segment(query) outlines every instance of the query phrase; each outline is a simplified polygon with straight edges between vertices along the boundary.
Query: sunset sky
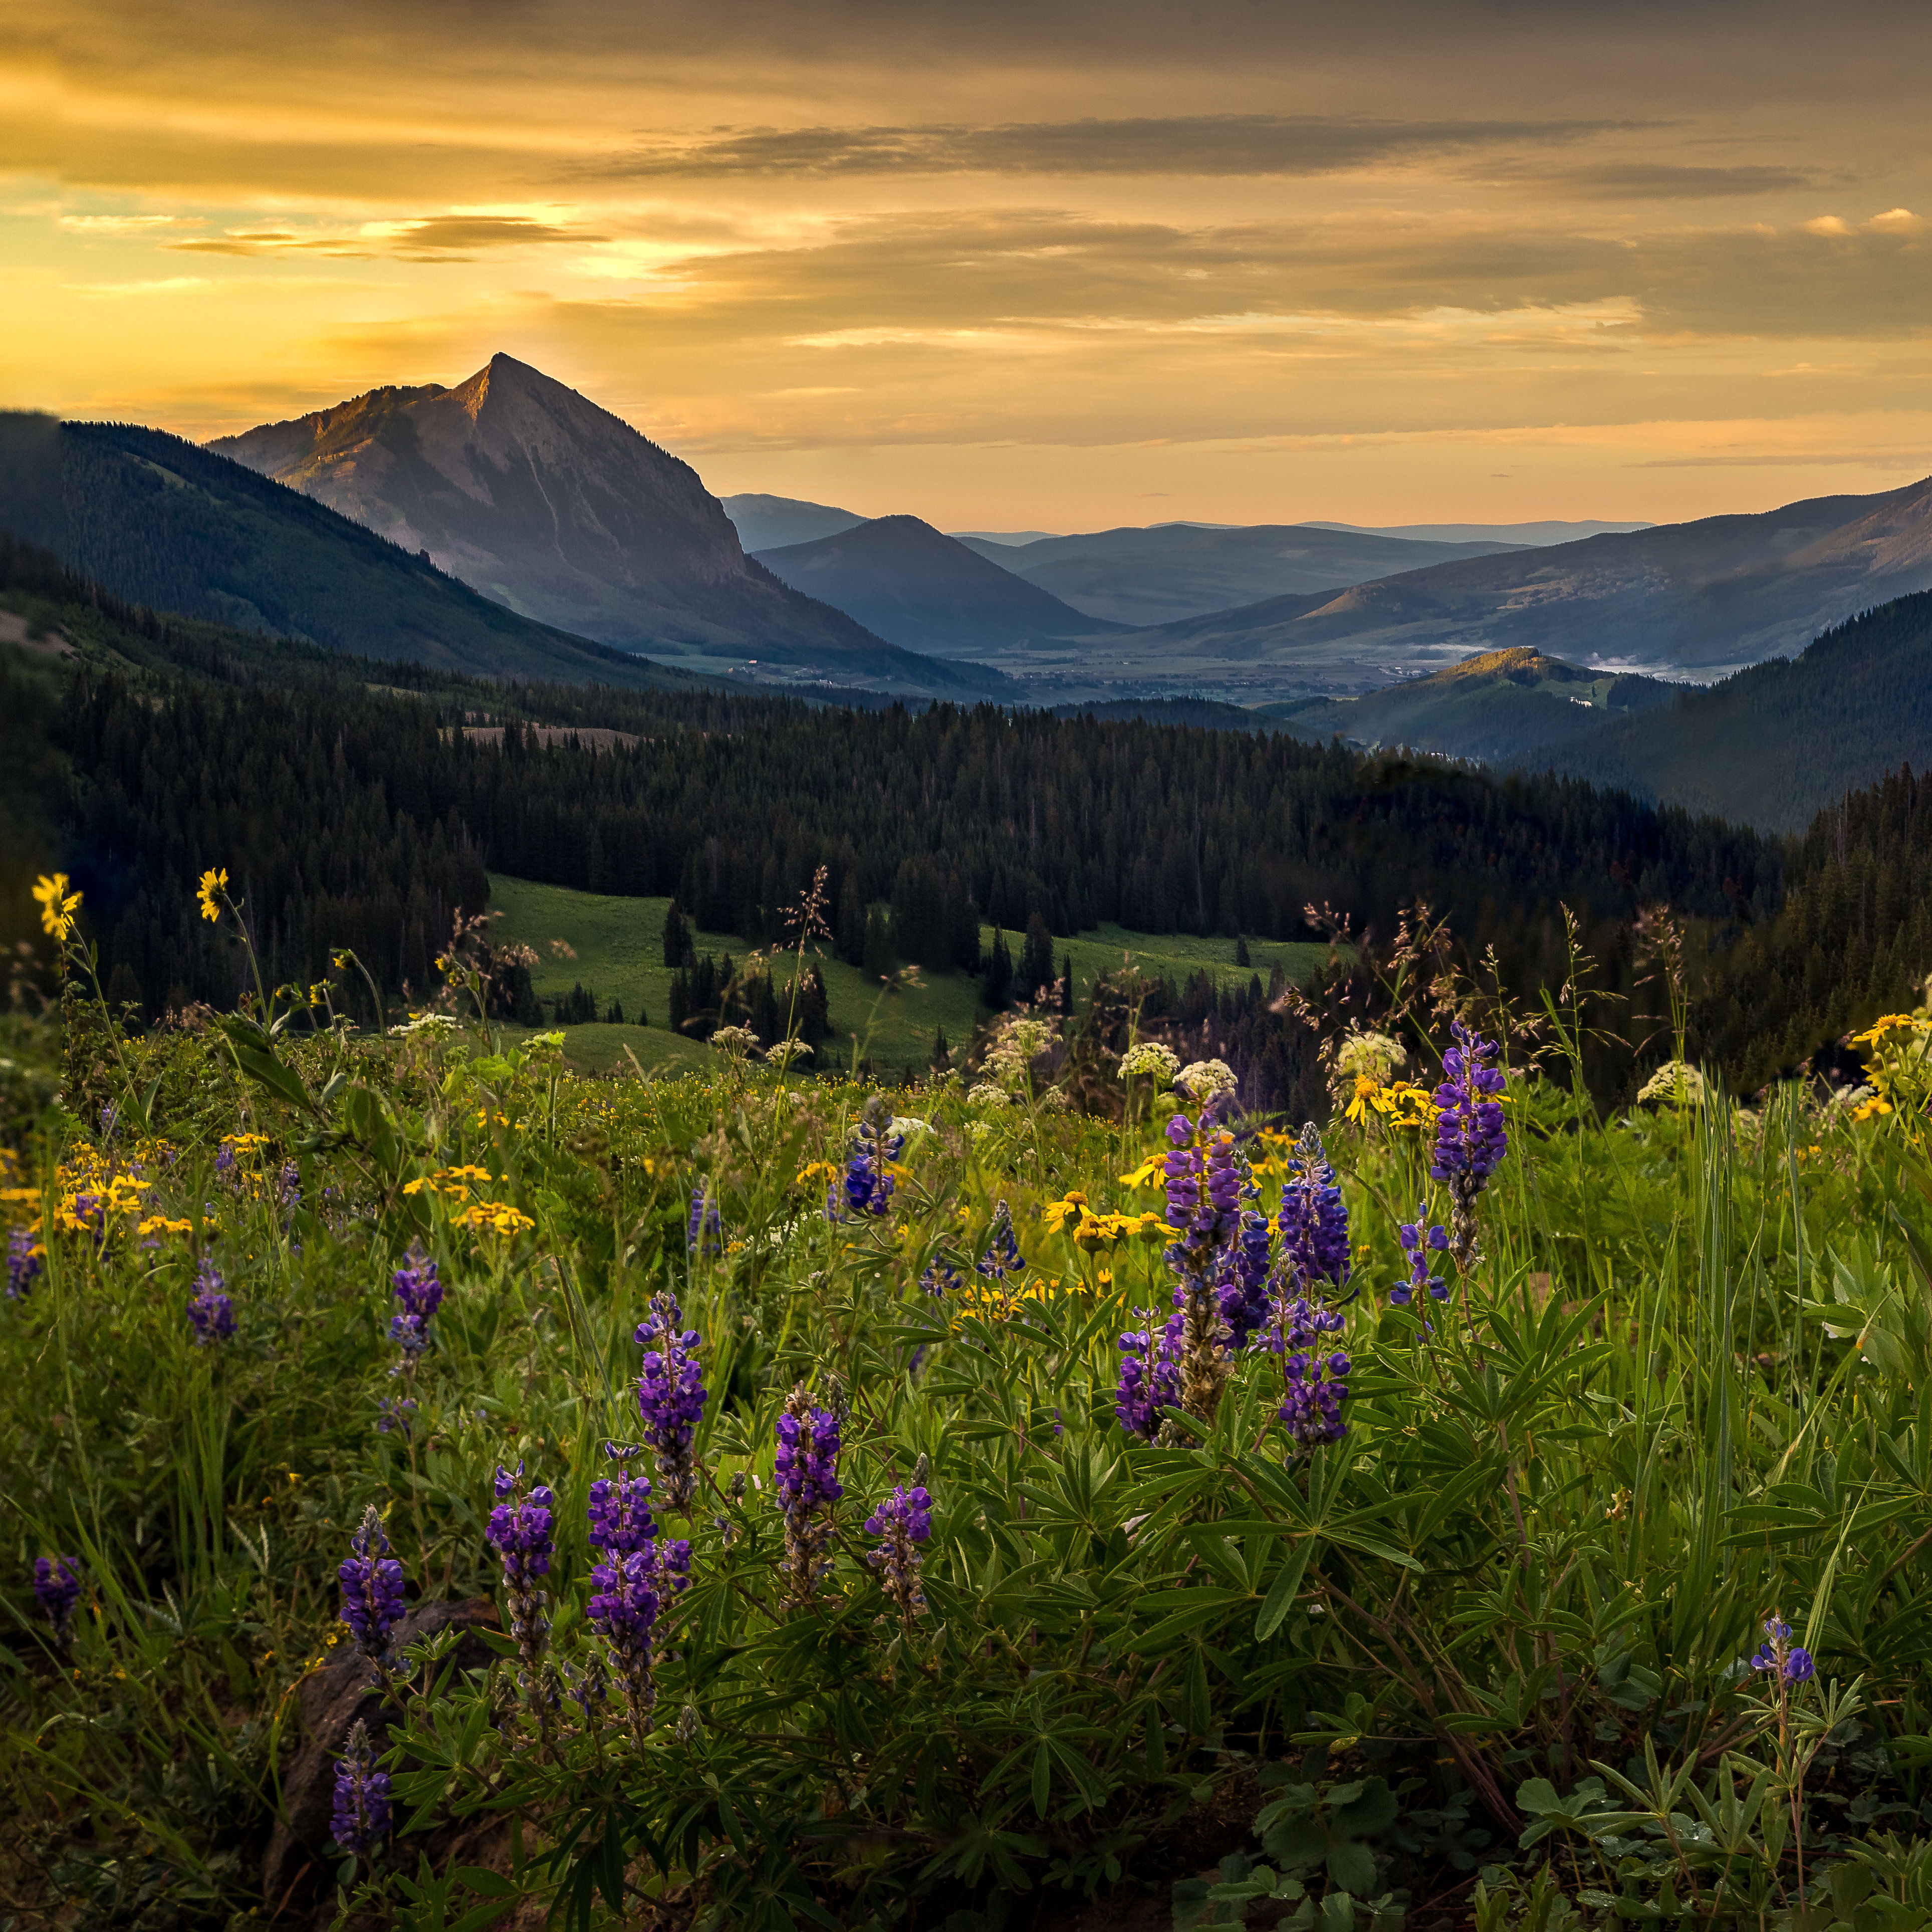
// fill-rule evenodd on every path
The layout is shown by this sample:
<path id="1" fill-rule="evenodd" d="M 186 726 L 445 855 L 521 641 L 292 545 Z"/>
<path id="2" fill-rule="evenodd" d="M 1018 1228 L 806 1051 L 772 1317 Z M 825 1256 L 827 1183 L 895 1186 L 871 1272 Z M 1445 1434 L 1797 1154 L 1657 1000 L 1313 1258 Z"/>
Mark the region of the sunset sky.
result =
<path id="1" fill-rule="evenodd" d="M 1613 4 L 1279 5 L 1269 0 L 716 4 L 0 4 L 0 257 L 5 262 L 0 404 L 153 422 L 199 438 L 302 412 L 382 383 L 457 382 L 502 349 L 561 377 L 692 462 L 714 490 L 765 490 L 964 528 L 1075 530 L 1158 520 L 1672 519 L 1894 486 L 1932 472 L 1931 8 Z"/>

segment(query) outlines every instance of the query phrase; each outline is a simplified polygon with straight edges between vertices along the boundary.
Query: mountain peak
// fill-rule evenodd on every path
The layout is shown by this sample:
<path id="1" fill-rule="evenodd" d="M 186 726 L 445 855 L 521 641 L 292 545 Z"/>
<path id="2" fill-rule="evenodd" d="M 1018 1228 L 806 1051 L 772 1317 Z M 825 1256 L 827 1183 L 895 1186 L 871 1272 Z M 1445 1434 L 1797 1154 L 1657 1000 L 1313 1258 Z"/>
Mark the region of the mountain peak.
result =
<path id="1" fill-rule="evenodd" d="M 953 667 L 928 668 L 882 642 L 848 616 L 799 596 L 746 559 L 732 522 L 693 470 L 620 418 L 540 370 L 500 351 L 458 386 L 375 390 L 298 422 L 267 426 L 210 446 L 362 522 L 514 610 L 604 643 L 662 654 L 668 647 L 730 660 L 814 664 L 829 678 L 878 677 L 903 687 L 947 688 L 970 679 Z"/>

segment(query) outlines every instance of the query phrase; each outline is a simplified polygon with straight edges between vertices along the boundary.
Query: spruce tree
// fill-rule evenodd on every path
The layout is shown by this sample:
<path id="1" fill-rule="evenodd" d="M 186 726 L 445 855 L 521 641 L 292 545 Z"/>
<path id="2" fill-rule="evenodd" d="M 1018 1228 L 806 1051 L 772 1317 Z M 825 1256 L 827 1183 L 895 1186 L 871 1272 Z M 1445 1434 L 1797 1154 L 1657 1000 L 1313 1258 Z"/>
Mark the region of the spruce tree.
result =
<path id="1" fill-rule="evenodd" d="M 1051 934 L 1043 916 L 1036 910 L 1028 920 L 1021 963 L 1018 992 L 1023 1000 L 1037 1000 L 1042 989 L 1050 987 L 1054 976 Z"/>
<path id="2" fill-rule="evenodd" d="M 1014 967 L 1002 930 L 996 925 L 983 984 L 983 996 L 986 1005 L 995 1012 L 1004 1010 L 1011 998 Z"/>

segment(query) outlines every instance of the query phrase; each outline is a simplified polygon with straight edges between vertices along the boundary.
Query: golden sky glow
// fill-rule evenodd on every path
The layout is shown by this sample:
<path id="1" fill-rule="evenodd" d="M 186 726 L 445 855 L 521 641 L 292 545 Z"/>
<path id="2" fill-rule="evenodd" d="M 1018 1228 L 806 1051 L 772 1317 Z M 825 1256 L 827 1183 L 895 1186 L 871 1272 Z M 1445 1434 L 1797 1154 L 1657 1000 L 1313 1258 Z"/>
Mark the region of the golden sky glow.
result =
<path id="1" fill-rule="evenodd" d="M 1 404 L 146 421 L 202 437 L 301 412 L 384 382 L 458 382 L 502 349 L 570 382 L 693 462 L 714 490 L 766 490 L 961 527 L 1079 529 L 1180 517 L 1230 521 L 1676 518 L 1892 487 L 1932 472 L 1932 122 L 1924 111 L 1932 8 L 1589 4 L 1280 5 L 1273 0 L 690 4 L 132 4 L 0 0 Z"/>

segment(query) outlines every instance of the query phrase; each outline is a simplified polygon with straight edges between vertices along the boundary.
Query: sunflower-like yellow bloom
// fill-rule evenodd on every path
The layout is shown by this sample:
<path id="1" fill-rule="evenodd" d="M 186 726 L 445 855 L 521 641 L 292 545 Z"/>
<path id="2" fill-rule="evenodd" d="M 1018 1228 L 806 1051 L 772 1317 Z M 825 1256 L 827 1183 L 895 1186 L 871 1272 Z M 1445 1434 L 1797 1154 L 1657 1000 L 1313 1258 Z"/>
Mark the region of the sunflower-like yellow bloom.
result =
<path id="1" fill-rule="evenodd" d="M 211 868 L 203 872 L 200 879 L 198 892 L 200 910 L 203 917 L 211 922 L 218 921 L 220 909 L 217 902 L 217 894 L 226 894 L 229 876 L 225 868 L 219 869 Z"/>
<path id="2" fill-rule="evenodd" d="M 32 896 L 40 906 L 43 930 L 58 940 L 64 942 L 72 931 L 82 895 L 79 890 L 69 892 L 70 878 L 63 872 L 50 876 L 40 875 L 32 890 Z"/>

